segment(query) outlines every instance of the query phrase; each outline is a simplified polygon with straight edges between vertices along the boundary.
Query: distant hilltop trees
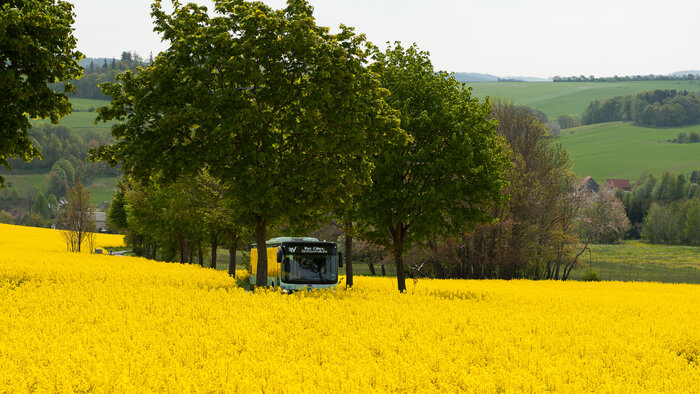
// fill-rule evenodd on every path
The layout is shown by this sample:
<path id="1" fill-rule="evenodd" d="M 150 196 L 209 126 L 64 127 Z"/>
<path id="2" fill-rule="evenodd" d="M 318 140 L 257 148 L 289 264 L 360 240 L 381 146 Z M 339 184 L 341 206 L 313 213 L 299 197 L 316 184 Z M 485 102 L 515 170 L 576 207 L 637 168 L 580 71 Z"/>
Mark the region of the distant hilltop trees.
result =
<path id="1" fill-rule="evenodd" d="M 153 61 L 151 55 L 147 61 L 135 52 L 123 51 L 119 60 L 115 58 L 109 59 L 87 59 L 81 63 L 84 67 L 84 74 L 81 78 L 68 81 L 76 87 L 75 97 L 97 99 L 110 99 L 104 95 L 98 85 L 104 82 L 114 82 L 116 74 L 123 72 L 127 70 L 135 71 L 137 67 L 145 67 Z M 62 91 L 64 81 L 49 85 L 55 91 Z"/>
<path id="2" fill-rule="evenodd" d="M 596 77 L 592 75 L 588 76 L 581 75 L 579 76 L 571 76 L 567 77 L 555 76 L 552 78 L 553 82 L 614 82 L 637 81 L 672 81 L 676 80 L 689 81 L 700 79 L 700 75 L 693 73 L 689 73 L 687 74 L 677 75 L 673 74 L 669 75 L 642 75 L 626 76 L 600 77 Z"/>
<path id="3" fill-rule="evenodd" d="M 700 123 L 700 98 L 697 94 L 685 91 L 667 90 L 654 90 L 626 96 L 620 96 L 608 99 L 596 100 L 591 102 L 581 118 L 581 123 L 585 125 L 615 121 L 632 121 L 640 125 L 655 126 L 659 127 L 690 125 Z"/>

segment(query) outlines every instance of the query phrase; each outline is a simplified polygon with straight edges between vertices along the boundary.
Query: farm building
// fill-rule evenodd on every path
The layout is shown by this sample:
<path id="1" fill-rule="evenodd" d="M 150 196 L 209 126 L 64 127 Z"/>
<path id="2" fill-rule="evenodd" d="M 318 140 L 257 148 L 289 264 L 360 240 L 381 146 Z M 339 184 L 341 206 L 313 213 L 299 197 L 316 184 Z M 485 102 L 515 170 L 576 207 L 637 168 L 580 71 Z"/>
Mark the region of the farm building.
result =
<path id="1" fill-rule="evenodd" d="M 591 176 L 588 176 L 583 179 L 579 185 L 578 190 L 580 192 L 585 191 L 598 193 L 599 189 L 599 185 L 595 182 Z"/>
<path id="2" fill-rule="evenodd" d="M 626 191 L 631 191 L 631 186 L 629 180 L 625 179 L 606 179 L 606 184 Z"/>

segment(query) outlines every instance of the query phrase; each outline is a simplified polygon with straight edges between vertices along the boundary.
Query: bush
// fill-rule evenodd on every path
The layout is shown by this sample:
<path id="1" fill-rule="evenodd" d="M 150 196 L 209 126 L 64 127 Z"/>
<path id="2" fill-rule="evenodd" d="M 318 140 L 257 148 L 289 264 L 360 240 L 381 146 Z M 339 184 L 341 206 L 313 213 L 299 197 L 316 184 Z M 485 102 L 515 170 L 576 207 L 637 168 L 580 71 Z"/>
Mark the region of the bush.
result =
<path id="1" fill-rule="evenodd" d="M 581 122 L 579 118 L 571 115 L 566 114 L 564 115 L 560 115 L 557 119 L 557 121 L 561 127 L 561 129 L 566 129 L 580 126 Z"/>
<path id="2" fill-rule="evenodd" d="M 8 212 L 4 211 L 0 211 L 0 223 L 7 224 L 14 224 L 15 222 L 14 217 Z"/>
<path id="3" fill-rule="evenodd" d="M 595 271 L 589 268 L 588 268 L 584 274 L 582 278 L 583 281 L 599 281 L 601 280 L 599 274 Z"/>

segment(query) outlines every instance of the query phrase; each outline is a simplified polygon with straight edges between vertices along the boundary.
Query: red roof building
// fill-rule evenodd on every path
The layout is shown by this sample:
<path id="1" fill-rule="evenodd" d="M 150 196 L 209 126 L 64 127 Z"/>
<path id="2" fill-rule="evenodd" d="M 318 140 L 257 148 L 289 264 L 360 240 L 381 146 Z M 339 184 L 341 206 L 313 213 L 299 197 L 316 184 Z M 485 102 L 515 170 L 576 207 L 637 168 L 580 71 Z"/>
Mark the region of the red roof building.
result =
<path id="1" fill-rule="evenodd" d="M 631 186 L 629 180 L 625 179 L 606 179 L 606 185 L 612 186 L 627 191 L 631 191 Z"/>

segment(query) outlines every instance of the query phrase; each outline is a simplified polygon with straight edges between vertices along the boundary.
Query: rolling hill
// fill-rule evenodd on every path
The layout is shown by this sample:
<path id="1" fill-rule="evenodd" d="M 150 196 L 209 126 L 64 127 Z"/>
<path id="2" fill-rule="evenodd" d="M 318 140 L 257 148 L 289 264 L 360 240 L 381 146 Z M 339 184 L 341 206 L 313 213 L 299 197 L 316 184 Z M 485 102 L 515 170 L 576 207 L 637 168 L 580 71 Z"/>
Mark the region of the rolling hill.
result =
<path id="1" fill-rule="evenodd" d="M 687 173 L 700 168 L 700 143 L 686 144 L 669 143 L 665 140 L 676 138 L 679 132 L 700 132 L 700 125 L 689 126 L 677 128 L 660 128 L 640 127 L 629 123 L 612 122 L 586 126 L 566 130 L 558 140 L 568 151 L 573 162 L 574 170 L 579 177 L 592 176 L 599 184 L 607 178 L 619 178 L 635 180 L 646 173 L 658 175 L 666 171 L 677 173 Z"/>
<path id="2" fill-rule="evenodd" d="M 473 95 L 482 99 L 488 96 L 492 98 L 499 97 L 511 98 L 516 103 L 527 105 L 544 112 L 551 120 L 555 120 L 560 115 L 567 114 L 580 116 L 592 100 L 632 94 L 643 91 L 662 89 L 686 90 L 696 92 L 700 91 L 700 81 L 641 81 L 637 82 L 556 82 L 476 82 L 468 83 L 472 88 Z"/>

